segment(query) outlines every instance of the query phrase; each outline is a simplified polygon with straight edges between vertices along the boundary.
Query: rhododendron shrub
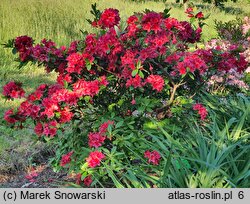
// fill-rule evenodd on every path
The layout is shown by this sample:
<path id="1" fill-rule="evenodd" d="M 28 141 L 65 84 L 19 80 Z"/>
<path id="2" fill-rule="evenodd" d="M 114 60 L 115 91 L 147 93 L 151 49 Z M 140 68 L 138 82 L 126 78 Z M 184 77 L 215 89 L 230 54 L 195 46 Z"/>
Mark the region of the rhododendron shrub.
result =
<path id="1" fill-rule="evenodd" d="M 214 74 L 209 80 L 207 85 L 209 90 L 215 92 L 223 92 L 227 93 L 231 91 L 232 92 L 244 92 L 249 91 L 249 80 L 247 80 L 249 73 L 249 67 L 240 71 L 237 69 L 241 66 L 245 67 L 245 63 L 249 64 L 250 60 L 249 56 L 250 44 L 250 21 L 248 17 L 244 17 L 243 20 L 239 18 L 225 23 L 220 21 L 217 22 L 216 25 L 217 32 L 221 39 L 213 39 L 206 44 L 206 49 L 214 49 L 220 52 L 228 52 L 227 56 L 234 55 L 236 51 L 241 55 L 237 57 L 242 59 L 238 65 L 233 62 L 232 59 L 225 58 L 224 66 L 230 68 L 230 70 L 223 70 Z M 223 58 L 225 55 L 223 53 Z"/>
<path id="2" fill-rule="evenodd" d="M 238 53 L 236 48 L 226 51 L 219 49 L 198 49 L 191 52 L 189 48 L 200 40 L 204 17 L 201 12 L 195 14 L 191 10 L 187 12 L 192 21 L 197 20 L 195 25 L 187 21 L 180 21 L 169 16 L 168 9 L 161 13 L 147 10 L 143 13 L 137 13 L 129 17 L 125 28 L 121 29 L 119 11 L 111 8 L 101 12 L 93 5 L 94 20 L 88 20 L 98 31 L 93 34 L 86 34 L 81 40 L 72 42 L 69 47 L 62 46 L 58 48 L 54 42 L 44 39 L 38 44 L 34 44 L 34 40 L 27 36 L 21 36 L 10 42 L 7 45 L 17 51 L 22 64 L 32 62 L 44 66 L 47 72 L 55 71 L 59 74 L 56 81 L 53 85 L 42 84 L 33 93 L 29 94 L 16 110 L 8 110 L 5 114 L 5 120 L 13 125 L 23 124 L 27 119 L 32 119 L 35 125 L 34 131 L 40 139 L 54 142 L 56 149 L 56 155 L 53 162 L 58 169 L 65 168 L 70 172 L 77 173 L 76 180 L 78 184 L 89 186 L 99 185 L 112 182 L 117 186 L 131 186 L 132 175 L 138 173 L 138 178 L 147 180 L 146 186 L 152 186 L 152 182 L 157 185 L 157 180 L 161 175 L 159 170 L 163 169 L 170 152 L 157 144 L 157 137 L 165 137 L 155 129 L 145 125 L 153 121 L 175 118 L 179 122 L 182 114 L 199 113 L 198 120 L 209 120 L 206 107 L 202 105 L 195 105 L 192 110 L 192 103 L 200 101 L 195 96 L 203 87 L 207 79 L 215 73 L 223 71 L 228 72 L 233 69 L 240 73 L 246 69 L 247 65 L 245 58 Z M 8 93 L 18 92 L 17 96 L 23 96 L 20 86 L 6 85 L 5 96 L 14 97 Z M 154 175 L 154 179 L 149 175 Z"/>

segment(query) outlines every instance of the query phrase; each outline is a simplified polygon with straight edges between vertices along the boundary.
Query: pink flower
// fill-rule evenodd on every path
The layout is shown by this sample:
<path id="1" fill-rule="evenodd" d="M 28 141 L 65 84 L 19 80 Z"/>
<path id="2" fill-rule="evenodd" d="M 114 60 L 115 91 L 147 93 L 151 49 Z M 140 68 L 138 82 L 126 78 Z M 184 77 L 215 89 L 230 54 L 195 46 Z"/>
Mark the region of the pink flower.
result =
<path id="1" fill-rule="evenodd" d="M 100 165 L 101 160 L 105 158 L 105 156 L 102 152 L 96 151 L 92 152 L 88 155 L 90 156 L 86 158 L 86 160 L 88 164 L 89 167 L 93 168 L 97 166 L 101 166 Z"/>
<path id="2" fill-rule="evenodd" d="M 70 152 L 62 156 L 60 163 L 60 167 L 61 165 L 62 167 L 71 162 L 71 157 L 73 153 L 73 151 Z"/>
<path id="3" fill-rule="evenodd" d="M 148 150 L 146 152 L 145 150 L 144 157 L 148 159 L 148 163 L 151 163 L 155 165 L 158 165 L 161 158 L 160 154 L 156 151 L 155 150 L 151 152 Z"/>
<path id="4" fill-rule="evenodd" d="M 152 88 L 157 91 L 159 92 L 162 91 L 162 90 L 164 86 L 164 80 L 161 76 L 157 75 L 150 75 L 146 80 L 147 83 L 151 84 Z"/>

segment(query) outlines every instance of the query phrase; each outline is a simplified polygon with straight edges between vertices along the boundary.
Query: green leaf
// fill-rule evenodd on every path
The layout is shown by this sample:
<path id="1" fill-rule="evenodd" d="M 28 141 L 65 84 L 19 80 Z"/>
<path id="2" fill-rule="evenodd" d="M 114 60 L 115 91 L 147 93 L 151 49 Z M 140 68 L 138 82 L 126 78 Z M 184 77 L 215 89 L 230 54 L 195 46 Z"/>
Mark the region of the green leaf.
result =
<path id="1" fill-rule="evenodd" d="M 90 61 L 88 60 L 90 59 L 85 59 L 86 67 L 88 71 L 91 70 L 92 65 Z"/>
<path id="2" fill-rule="evenodd" d="M 136 69 L 132 71 L 132 76 L 134 77 L 136 74 L 137 76 L 138 70 Z"/>
<path id="3" fill-rule="evenodd" d="M 108 108 L 109 111 L 112 111 L 113 109 L 116 105 L 117 104 L 113 103 L 109 105 Z"/>
<path id="4" fill-rule="evenodd" d="M 121 121 L 116 124 L 116 128 L 118 128 L 122 126 L 124 122 L 125 121 Z"/>
<path id="5" fill-rule="evenodd" d="M 124 187 L 117 178 L 113 171 L 110 169 L 108 165 L 104 164 L 105 167 L 107 171 L 109 176 L 114 183 L 114 184 L 116 187 L 117 188 L 124 188 Z"/>
<path id="6" fill-rule="evenodd" d="M 140 69 L 138 75 L 142 78 L 144 78 L 144 75 L 142 71 Z"/>

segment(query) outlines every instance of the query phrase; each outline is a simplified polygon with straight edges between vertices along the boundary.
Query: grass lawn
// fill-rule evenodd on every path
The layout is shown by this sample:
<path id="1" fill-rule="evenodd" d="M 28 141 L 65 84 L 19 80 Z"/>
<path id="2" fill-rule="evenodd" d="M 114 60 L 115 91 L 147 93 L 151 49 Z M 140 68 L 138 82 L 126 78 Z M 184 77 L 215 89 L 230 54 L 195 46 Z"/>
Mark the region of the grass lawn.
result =
<path id="1" fill-rule="evenodd" d="M 123 20 L 135 12 L 142 11 L 147 8 L 151 10 L 159 11 L 163 11 L 165 7 L 164 3 L 160 2 L 147 1 L 143 3 L 138 3 L 126 0 L 70 0 L 66 1 L 60 0 L 20 0 L 16 1 L 10 0 L 1 0 L 0 9 L 0 44 L 4 43 L 9 39 L 22 35 L 29 35 L 38 42 L 44 38 L 51 39 L 59 45 L 69 45 L 70 42 L 77 39 L 81 39 L 81 34 L 80 29 L 89 31 L 93 31 L 86 19 L 91 18 L 90 12 L 91 4 L 96 2 L 100 10 L 111 7 L 119 9 L 121 17 Z M 4 49 L 1 45 L 0 50 L 0 90 L 2 90 L 2 86 L 11 80 L 17 80 L 22 82 L 26 91 L 30 94 L 40 83 L 51 83 L 55 81 L 56 75 L 55 73 L 46 74 L 43 69 L 29 65 L 21 70 L 17 70 L 18 63 L 13 60 L 15 59 L 10 50 Z M 21 101 L 7 102 L 0 98 L 0 175 L 1 169 L 6 167 L 4 162 L 11 163 L 13 158 L 5 156 L 4 150 L 12 148 L 19 148 L 19 153 L 24 156 L 28 152 L 24 150 L 30 142 L 34 142 L 34 136 L 31 130 L 26 130 L 16 131 L 6 127 L 3 118 L 4 111 L 9 108 L 18 105 Z M 206 41 L 217 36 L 214 27 L 214 20 L 228 21 L 234 19 L 238 16 L 250 15 L 250 0 L 240 0 L 236 3 L 229 2 L 225 4 L 224 12 L 210 5 L 202 3 L 196 0 L 194 3 L 197 7 L 202 7 L 205 14 L 210 14 L 210 18 L 206 21 L 208 26 L 204 28 L 204 33 L 202 38 Z M 187 18 L 183 8 L 177 5 L 171 0 L 166 3 L 167 6 L 172 8 L 171 12 L 171 16 L 183 20 Z"/>

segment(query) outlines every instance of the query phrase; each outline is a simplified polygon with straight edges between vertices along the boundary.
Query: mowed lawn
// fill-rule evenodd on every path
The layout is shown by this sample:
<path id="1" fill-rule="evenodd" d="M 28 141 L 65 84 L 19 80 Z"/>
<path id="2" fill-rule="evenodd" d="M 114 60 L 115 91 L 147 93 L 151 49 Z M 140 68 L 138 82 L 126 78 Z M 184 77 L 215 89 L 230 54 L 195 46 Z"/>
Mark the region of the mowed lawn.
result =
<path id="1" fill-rule="evenodd" d="M 24 35 L 29 35 L 38 42 L 44 38 L 51 39 L 59 45 L 69 45 L 70 42 L 77 39 L 81 39 L 81 34 L 80 29 L 95 32 L 85 20 L 91 17 L 90 13 L 91 5 L 96 2 L 98 4 L 98 8 L 102 10 L 110 7 L 119 9 L 121 17 L 124 23 L 126 18 L 136 12 L 142 11 L 147 8 L 151 10 L 159 11 L 163 11 L 166 6 L 172 8 L 170 12 L 172 16 L 182 20 L 186 20 L 186 15 L 183 8 L 175 4 L 174 1 L 167 1 L 166 5 L 161 2 L 147 1 L 140 3 L 127 0 L 37 0 L 1 0 L 0 7 L 0 44 L 4 44 L 8 40 L 17 36 Z M 25 90 L 29 93 L 33 91 L 40 83 L 52 83 L 56 77 L 56 73 L 46 74 L 43 69 L 32 65 L 29 65 L 21 70 L 17 69 L 18 63 L 14 61 L 16 57 L 12 55 L 11 50 L 5 49 L 1 45 L 0 50 L 0 90 L 2 90 L 2 86 L 11 80 L 17 80 L 23 82 Z M 208 40 L 216 37 L 216 32 L 214 28 L 214 20 L 228 21 L 236 18 L 237 15 L 241 16 L 250 15 L 250 2 L 247 0 L 240 0 L 235 4 L 230 2 L 225 4 L 226 8 L 224 12 L 210 5 L 200 3 L 203 1 L 193 1 L 198 7 L 202 7 L 205 14 L 211 14 L 204 29 L 203 40 Z M 0 98 L 0 158 L 3 158 L 2 153 L 5 149 L 10 147 L 18 141 L 29 141 L 29 138 L 33 138 L 31 129 L 18 131 L 14 131 L 9 128 L 7 128 L 3 119 L 4 111 L 11 107 L 17 107 L 21 100 L 13 102 L 7 102 Z"/>

